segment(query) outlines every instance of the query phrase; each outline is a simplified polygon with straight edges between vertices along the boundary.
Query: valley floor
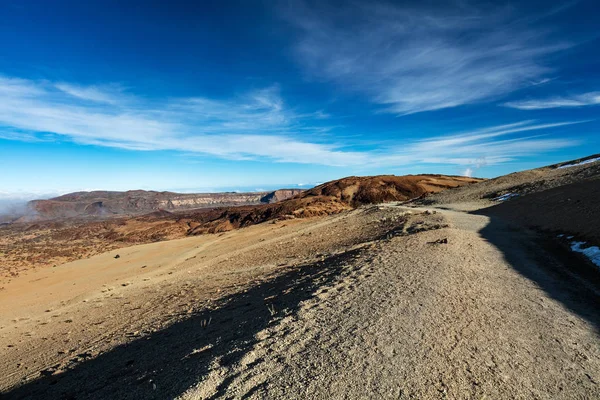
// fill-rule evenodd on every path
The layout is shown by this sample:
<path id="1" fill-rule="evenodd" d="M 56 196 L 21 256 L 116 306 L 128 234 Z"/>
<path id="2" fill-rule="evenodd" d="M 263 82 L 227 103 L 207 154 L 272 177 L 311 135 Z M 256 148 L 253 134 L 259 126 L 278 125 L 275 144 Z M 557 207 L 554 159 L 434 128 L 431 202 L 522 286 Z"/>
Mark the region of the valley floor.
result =
<path id="1" fill-rule="evenodd" d="M 571 273 L 572 266 L 583 261 L 575 255 L 543 245 L 537 234 L 512 227 L 495 218 L 449 210 L 430 211 L 389 205 L 367 207 L 327 218 L 263 224 L 218 236 L 212 235 L 129 248 L 39 272 L 17 278 L 0 293 L 0 387 L 8 398 L 169 398 L 198 399 L 221 398 L 415 398 L 500 398 L 513 399 L 600 398 L 600 297 L 596 284 Z M 87 273 L 95 268 L 99 275 L 86 280 Z M 38 306 L 41 296 L 54 306 Z M 77 282 L 72 292 L 66 286 Z"/>

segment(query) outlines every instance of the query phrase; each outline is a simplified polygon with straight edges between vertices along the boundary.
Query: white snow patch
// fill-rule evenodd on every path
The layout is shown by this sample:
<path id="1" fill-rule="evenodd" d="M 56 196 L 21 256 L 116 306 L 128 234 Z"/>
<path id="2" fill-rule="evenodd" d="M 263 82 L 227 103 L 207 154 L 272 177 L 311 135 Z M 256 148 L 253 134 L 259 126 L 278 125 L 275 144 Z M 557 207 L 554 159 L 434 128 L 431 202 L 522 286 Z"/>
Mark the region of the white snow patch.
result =
<path id="1" fill-rule="evenodd" d="M 563 166 L 558 167 L 558 169 L 568 168 L 578 166 L 587 164 L 595 162 L 600 160 L 600 157 L 596 157 L 598 158 L 594 158 L 582 161 L 578 163 L 562 165 Z"/>
<path id="2" fill-rule="evenodd" d="M 581 248 L 587 243 L 585 242 L 572 241 L 571 244 L 571 248 L 573 251 L 581 253 L 588 257 L 596 266 L 600 267 L 600 248 L 596 246 L 592 246 L 585 248 Z"/>
<path id="3" fill-rule="evenodd" d="M 558 234 L 557 237 L 560 238 L 564 236 L 564 234 Z"/>
<path id="4" fill-rule="evenodd" d="M 497 197 L 492 200 L 497 201 L 505 201 L 514 197 L 516 197 L 520 195 L 516 193 L 508 193 Z"/>

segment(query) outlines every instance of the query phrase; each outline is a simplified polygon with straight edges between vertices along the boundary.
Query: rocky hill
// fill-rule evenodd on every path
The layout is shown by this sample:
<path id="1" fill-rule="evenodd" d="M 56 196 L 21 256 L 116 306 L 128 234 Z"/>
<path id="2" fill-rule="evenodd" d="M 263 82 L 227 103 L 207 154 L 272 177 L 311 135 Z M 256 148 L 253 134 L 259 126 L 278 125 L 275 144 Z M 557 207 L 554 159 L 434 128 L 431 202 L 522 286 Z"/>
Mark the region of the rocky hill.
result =
<path id="1" fill-rule="evenodd" d="M 392 201 L 403 201 L 461 186 L 482 181 L 482 179 L 457 176 L 433 175 L 409 175 L 405 176 L 381 175 L 382 176 L 359 177 L 353 176 L 325 183 L 303 192 L 297 197 L 304 198 L 319 196 L 330 198 L 351 206 L 355 206 Z"/>
<path id="2" fill-rule="evenodd" d="M 172 211 L 244 205 L 265 204 L 283 200 L 303 191 L 300 189 L 284 189 L 271 192 L 260 192 L 238 193 L 234 192 L 216 193 L 182 193 L 135 190 L 123 192 L 109 191 L 76 192 L 45 200 L 36 200 L 29 202 L 28 207 L 33 213 L 33 219 L 38 220 L 83 217 L 106 217 L 124 215 L 137 215 L 150 213 L 159 210 L 165 210 Z M 28 219 L 32 219 L 31 214 Z"/>

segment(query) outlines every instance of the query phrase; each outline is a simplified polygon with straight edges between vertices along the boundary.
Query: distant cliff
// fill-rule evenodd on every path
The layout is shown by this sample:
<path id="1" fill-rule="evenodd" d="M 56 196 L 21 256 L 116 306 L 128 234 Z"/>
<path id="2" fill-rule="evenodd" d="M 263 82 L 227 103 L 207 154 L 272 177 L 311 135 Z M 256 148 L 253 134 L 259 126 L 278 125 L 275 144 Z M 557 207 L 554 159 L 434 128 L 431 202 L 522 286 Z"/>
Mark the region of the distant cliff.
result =
<path id="1" fill-rule="evenodd" d="M 274 191 L 267 194 L 261 198 L 261 203 L 274 203 L 288 199 L 293 197 L 303 192 L 303 189 L 281 189 Z"/>
<path id="2" fill-rule="evenodd" d="M 161 210 L 172 211 L 229 206 L 264 204 L 272 203 L 287 199 L 301 193 L 302 189 L 283 189 L 270 192 L 259 192 L 237 193 L 233 192 L 217 193 L 182 193 L 136 190 L 123 192 L 107 191 L 76 192 L 45 200 L 36 200 L 29 202 L 28 208 L 32 211 L 27 218 L 39 220 L 82 217 L 106 217 L 122 215 L 139 215 Z"/>

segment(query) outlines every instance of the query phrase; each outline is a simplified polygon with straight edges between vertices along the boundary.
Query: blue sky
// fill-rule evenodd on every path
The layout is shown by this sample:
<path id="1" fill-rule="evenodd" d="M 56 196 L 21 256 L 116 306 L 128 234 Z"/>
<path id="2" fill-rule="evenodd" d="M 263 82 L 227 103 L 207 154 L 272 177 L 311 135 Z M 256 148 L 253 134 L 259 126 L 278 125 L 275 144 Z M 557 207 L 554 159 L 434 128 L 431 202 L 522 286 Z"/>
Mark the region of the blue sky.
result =
<path id="1" fill-rule="evenodd" d="M 436 173 L 490 177 L 600 152 L 600 37 L 600 4 L 594 1 L 490 1 L 340 2 L 308 1 L 20 1 L 1 0 L 0 11 L 0 197 L 35 197 L 78 190 L 102 189 L 211 190 L 251 190 L 312 184 L 350 175 Z"/>

